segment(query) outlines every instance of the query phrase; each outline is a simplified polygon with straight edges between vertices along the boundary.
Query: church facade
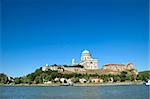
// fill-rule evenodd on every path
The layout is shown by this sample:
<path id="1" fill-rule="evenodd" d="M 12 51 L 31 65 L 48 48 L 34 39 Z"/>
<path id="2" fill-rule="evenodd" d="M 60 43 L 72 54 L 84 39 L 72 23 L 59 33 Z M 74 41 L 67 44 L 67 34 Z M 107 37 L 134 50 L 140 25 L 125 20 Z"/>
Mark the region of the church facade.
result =
<path id="1" fill-rule="evenodd" d="M 79 65 L 80 65 L 84 66 L 85 69 L 98 69 L 98 59 L 93 59 L 89 51 L 88 50 L 84 50 L 81 55 L 81 57 Z M 73 66 L 78 64 L 76 62 L 75 59 L 72 59 L 72 64 Z"/>

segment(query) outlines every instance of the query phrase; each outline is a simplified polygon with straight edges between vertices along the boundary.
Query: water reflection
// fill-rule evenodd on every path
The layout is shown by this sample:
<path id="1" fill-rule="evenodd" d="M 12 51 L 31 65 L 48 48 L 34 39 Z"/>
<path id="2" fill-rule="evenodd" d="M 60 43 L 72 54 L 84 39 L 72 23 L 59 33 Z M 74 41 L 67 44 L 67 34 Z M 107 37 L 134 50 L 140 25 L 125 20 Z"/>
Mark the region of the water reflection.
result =
<path id="1" fill-rule="evenodd" d="M 24 87 L 26 86 L 20 87 L 11 87 L 7 86 L 3 87 L 1 85 L 0 90 L 0 99 L 148 99 L 149 97 L 149 88 L 148 86 L 138 85 L 133 85 L 131 86 L 108 86 L 90 87 Z"/>
<path id="2" fill-rule="evenodd" d="M 82 91 L 82 93 L 80 93 L 80 96 L 84 98 L 82 99 L 100 99 L 100 86 L 99 88 L 97 87 L 86 87 L 88 88 L 84 88 Z"/>

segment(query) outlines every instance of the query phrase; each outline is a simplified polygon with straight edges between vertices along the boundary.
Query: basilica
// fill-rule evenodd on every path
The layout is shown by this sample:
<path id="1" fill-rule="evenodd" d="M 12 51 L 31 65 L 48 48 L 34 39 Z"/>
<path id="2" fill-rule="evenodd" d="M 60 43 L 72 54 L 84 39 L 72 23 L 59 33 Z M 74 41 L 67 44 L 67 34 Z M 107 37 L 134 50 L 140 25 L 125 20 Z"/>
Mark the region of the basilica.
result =
<path id="1" fill-rule="evenodd" d="M 83 73 L 99 73 L 97 74 L 103 73 L 107 73 L 108 71 L 112 71 L 109 73 L 113 74 L 123 71 L 129 70 L 133 70 L 134 68 L 134 67 L 133 63 L 128 63 L 127 65 L 123 64 L 104 64 L 102 68 L 100 70 L 98 67 L 98 63 L 99 63 L 98 59 L 96 59 L 92 58 L 92 57 L 91 53 L 87 50 L 83 50 L 81 54 L 80 62 L 76 62 L 76 60 L 74 59 L 72 59 L 72 63 L 71 67 L 69 64 L 69 66 L 65 65 L 54 65 L 50 66 L 47 64 L 43 66 L 42 67 L 42 71 L 47 71 L 49 70 L 63 72 L 68 72 L 66 73 L 70 72 Z M 83 67 L 81 67 L 77 65 L 81 65 Z M 92 72 L 93 71 L 95 72 Z"/>
<path id="2" fill-rule="evenodd" d="M 79 65 L 85 66 L 83 67 L 86 69 L 98 69 L 98 59 L 93 59 L 89 51 L 88 50 L 84 50 L 81 55 L 81 57 Z M 76 63 L 75 59 L 72 59 L 72 66 L 79 64 L 77 63 Z"/>

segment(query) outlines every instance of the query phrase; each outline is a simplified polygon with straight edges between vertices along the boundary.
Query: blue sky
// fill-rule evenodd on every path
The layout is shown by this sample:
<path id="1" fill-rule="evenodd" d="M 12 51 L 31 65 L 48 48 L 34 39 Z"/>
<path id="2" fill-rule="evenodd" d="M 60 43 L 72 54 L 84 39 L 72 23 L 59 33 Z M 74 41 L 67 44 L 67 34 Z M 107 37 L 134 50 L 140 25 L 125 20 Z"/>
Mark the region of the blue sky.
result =
<path id="1" fill-rule="evenodd" d="M 71 59 L 75 57 L 79 63 L 81 51 L 84 49 L 88 49 L 91 53 L 94 58 L 98 58 L 100 62 L 99 65 L 100 69 L 104 64 L 111 63 L 122 63 L 126 64 L 129 62 L 133 62 L 136 68 L 140 71 L 147 70 L 149 69 L 148 58 L 148 44 L 149 40 L 148 21 L 148 0 L 83 0 L 42 0 L 1 0 L 1 19 L 2 25 L 1 42 L 0 67 L 1 65 L 0 71 L 5 73 L 11 76 L 22 76 L 32 72 L 37 68 L 45 64 L 71 64 Z"/>

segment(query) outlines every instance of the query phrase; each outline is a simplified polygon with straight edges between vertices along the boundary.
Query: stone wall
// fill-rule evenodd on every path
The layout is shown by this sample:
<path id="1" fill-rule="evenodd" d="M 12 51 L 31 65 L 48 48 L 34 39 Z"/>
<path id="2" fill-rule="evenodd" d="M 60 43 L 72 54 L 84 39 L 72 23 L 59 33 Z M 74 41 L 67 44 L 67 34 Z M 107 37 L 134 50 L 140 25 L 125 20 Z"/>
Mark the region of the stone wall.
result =
<path id="1" fill-rule="evenodd" d="M 87 71 L 83 68 L 75 67 L 64 67 L 64 70 L 74 72 L 82 72 Z"/>
<path id="2" fill-rule="evenodd" d="M 131 63 L 126 64 L 128 65 L 122 64 L 107 64 L 102 67 L 102 69 L 107 70 L 115 71 L 120 72 L 121 71 L 134 69 L 134 65 Z"/>

